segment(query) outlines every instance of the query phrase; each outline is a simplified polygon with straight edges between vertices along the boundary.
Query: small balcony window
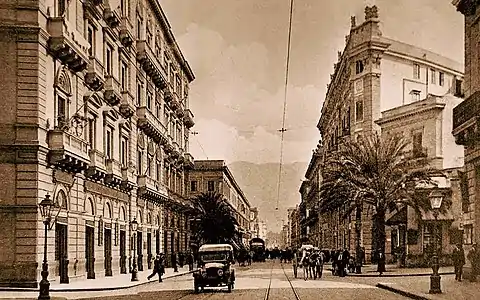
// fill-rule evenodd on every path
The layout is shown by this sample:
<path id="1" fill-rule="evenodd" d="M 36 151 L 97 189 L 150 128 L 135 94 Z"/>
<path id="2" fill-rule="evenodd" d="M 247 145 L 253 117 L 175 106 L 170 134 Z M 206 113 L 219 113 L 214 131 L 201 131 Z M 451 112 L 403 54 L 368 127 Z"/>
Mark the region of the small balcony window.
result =
<path id="1" fill-rule="evenodd" d="M 356 69 L 356 74 L 361 74 L 364 70 L 364 66 L 363 62 L 364 61 L 358 60 L 355 65 Z"/>
<path id="2" fill-rule="evenodd" d="M 412 90 L 410 94 L 411 94 L 412 100 L 412 102 L 415 102 L 420 101 L 420 91 L 416 90 Z"/>
<path id="3" fill-rule="evenodd" d="M 444 80 L 445 80 L 444 78 L 445 74 L 443 72 L 439 72 L 439 84 L 440 86 L 444 86 Z"/>
<path id="4" fill-rule="evenodd" d="M 358 101 L 356 102 L 355 111 L 355 121 L 358 122 L 359 122 L 363 121 L 364 113 L 363 105 L 363 101 Z"/>
<path id="5" fill-rule="evenodd" d="M 212 192 L 215 190 L 214 181 L 208 181 L 207 184 L 207 191 Z"/>
<path id="6" fill-rule="evenodd" d="M 420 79 L 420 65 L 418 64 L 414 64 L 413 69 L 413 78 L 416 79 Z"/>

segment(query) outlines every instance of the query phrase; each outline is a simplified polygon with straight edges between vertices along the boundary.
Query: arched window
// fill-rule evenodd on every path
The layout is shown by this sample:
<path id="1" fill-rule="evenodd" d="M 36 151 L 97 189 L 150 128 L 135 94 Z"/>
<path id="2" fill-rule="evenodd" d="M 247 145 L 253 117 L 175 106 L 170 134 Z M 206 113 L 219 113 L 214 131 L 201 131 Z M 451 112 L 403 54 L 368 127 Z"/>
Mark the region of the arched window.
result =
<path id="1" fill-rule="evenodd" d="M 94 203 L 92 199 L 90 198 L 88 198 L 86 202 L 86 210 L 85 208 L 86 213 L 90 215 L 94 215 L 95 214 L 94 211 L 94 206 L 93 202 Z"/>
<path id="2" fill-rule="evenodd" d="M 105 206 L 104 214 L 105 218 L 112 218 L 112 213 L 110 203 L 107 202 Z"/>
<path id="3" fill-rule="evenodd" d="M 147 215 L 147 224 L 151 224 L 151 215 L 149 212 Z"/>
<path id="4" fill-rule="evenodd" d="M 60 190 L 57 195 L 57 197 L 56 201 L 61 208 L 67 210 L 67 198 L 65 192 L 62 190 Z"/>
<path id="5" fill-rule="evenodd" d="M 157 215 L 155 223 L 156 226 L 160 226 L 160 217 L 161 216 Z"/>
<path id="6" fill-rule="evenodd" d="M 138 223 L 141 224 L 143 223 L 143 216 L 141 210 L 139 210 L 138 213 Z"/>
<path id="7" fill-rule="evenodd" d="M 120 208 L 120 217 L 119 215 L 120 220 L 125 221 L 126 219 L 126 212 L 124 207 L 122 205 Z"/>

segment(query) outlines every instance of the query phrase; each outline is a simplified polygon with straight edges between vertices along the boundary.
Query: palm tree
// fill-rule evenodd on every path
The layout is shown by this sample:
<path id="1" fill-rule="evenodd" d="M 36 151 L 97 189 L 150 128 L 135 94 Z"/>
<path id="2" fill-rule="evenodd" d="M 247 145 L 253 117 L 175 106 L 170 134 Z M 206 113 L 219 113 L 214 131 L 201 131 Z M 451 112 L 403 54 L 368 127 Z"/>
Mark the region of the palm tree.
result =
<path id="1" fill-rule="evenodd" d="M 422 185 L 427 186 L 432 184 L 431 173 L 418 159 L 414 162 L 409 158 L 405 156 L 405 149 L 408 143 L 398 136 L 380 137 L 377 133 L 367 137 L 361 138 L 356 141 L 350 140 L 341 145 L 340 149 L 327 156 L 323 172 L 323 181 L 320 191 L 320 212 L 335 211 L 341 208 L 346 208 L 344 218 L 356 210 L 357 242 L 357 263 L 359 258 L 360 236 L 360 228 L 363 205 L 368 205 L 375 210 L 372 216 L 376 242 L 375 249 L 385 257 L 385 243 L 386 237 L 385 230 L 386 216 L 387 212 L 392 212 L 404 206 L 410 206 L 418 212 L 431 210 L 430 204 L 425 194 L 416 192 L 417 188 Z M 384 264 L 379 264 L 377 271 L 384 272 Z"/>
<path id="2" fill-rule="evenodd" d="M 238 224 L 235 218 L 233 209 L 226 201 L 221 194 L 213 192 L 209 192 L 207 193 L 203 193 L 195 197 L 193 200 L 194 211 L 196 223 L 195 234 L 199 241 L 205 243 L 229 243 L 235 236 L 236 232 L 235 228 Z"/>

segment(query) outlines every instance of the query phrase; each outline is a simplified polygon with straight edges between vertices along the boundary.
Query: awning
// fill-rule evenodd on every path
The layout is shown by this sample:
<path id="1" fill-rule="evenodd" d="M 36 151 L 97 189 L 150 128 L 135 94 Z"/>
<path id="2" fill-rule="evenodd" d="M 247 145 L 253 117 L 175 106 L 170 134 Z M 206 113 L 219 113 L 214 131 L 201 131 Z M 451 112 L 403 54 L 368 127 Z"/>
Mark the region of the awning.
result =
<path id="1" fill-rule="evenodd" d="M 445 212 L 440 212 L 436 219 L 432 211 L 421 211 L 421 219 L 424 221 L 433 221 L 437 220 L 442 221 L 452 221 L 455 219 L 451 211 L 449 210 Z"/>
<path id="2" fill-rule="evenodd" d="M 386 220 L 386 225 L 391 226 L 405 224 L 407 223 L 407 208 L 406 206 L 395 212 Z"/>

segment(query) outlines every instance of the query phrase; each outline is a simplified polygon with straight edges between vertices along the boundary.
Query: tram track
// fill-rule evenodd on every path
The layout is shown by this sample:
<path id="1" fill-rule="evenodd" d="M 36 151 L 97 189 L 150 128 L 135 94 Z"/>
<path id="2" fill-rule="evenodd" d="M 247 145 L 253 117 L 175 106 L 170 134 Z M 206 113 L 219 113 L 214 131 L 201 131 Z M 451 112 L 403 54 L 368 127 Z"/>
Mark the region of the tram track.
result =
<path id="1" fill-rule="evenodd" d="M 282 263 L 280 263 L 284 275 L 287 280 L 296 300 L 301 300 L 301 299 L 298 293 L 288 275 Z M 271 288 L 273 273 L 273 268 L 275 264 L 275 260 L 272 264 L 270 271 L 270 275 L 269 282 L 265 295 L 264 300 L 269 300 Z"/>

